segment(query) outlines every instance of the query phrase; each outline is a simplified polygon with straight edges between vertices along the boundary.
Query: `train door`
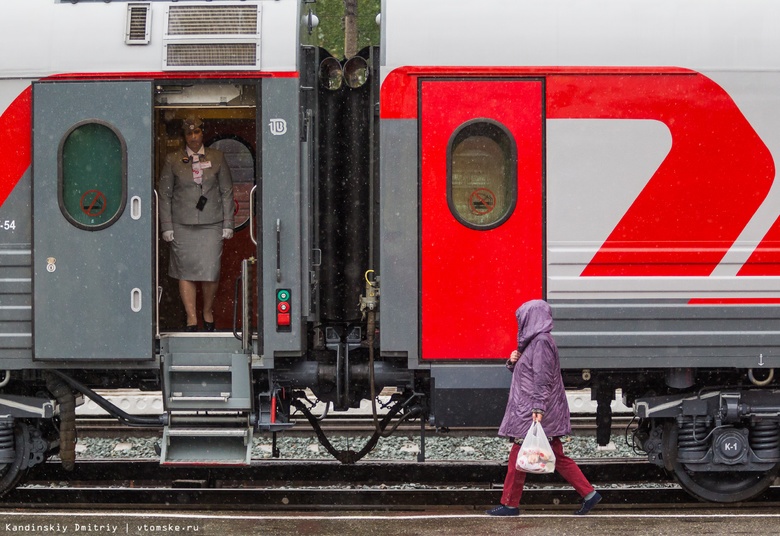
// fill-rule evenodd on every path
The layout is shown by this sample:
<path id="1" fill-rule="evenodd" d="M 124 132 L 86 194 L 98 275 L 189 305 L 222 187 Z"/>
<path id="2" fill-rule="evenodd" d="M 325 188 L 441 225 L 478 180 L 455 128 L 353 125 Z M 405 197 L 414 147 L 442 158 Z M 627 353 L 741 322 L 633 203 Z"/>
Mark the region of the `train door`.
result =
<path id="1" fill-rule="evenodd" d="M 544 281 L 543 206 L 543 82 L 537 79 L 483 80 L 479 79 L 449 80 L 422 80 L 420 87 L 421 184 L 420 190 L 421 236 L 421 354 L 423 359 L 475 359 L 505 357 L 515 346 L 516 327 L 514 311 L 523 301 L 543 297 Z"/>
<path id="2" fill-rule="evenodd" d="M 241 261 L 258 256 L 252 236 L 254 231 L 250 229 L 250 197 L 255 186 L 260 157 L 257 151 L 257 104 L 260 86 L 255 83 L 230 83 L 207 81 L 176 80 L 155 82 L 154 111 L 155 180 L 157 184 L 167 156 L 174 153 L 179 158 L 187 156 L 182 129 L 182 120 L 193 115 L 203 122 L 203 143 L 206 148 L 220 150 L 231 172 L 234 204 L 234 237 L 223 241 L 219 284 L 214 304 L 213 313 L 217 331 L 223 336 L 232 338 L 233 327 L 241 331 L 241 316 L 234 306 L 236 282 L 241 273 Z M 170 245 L 158 237 L 159 328 L 161 333 L 183 332 L 186 324 L 186 314 L 180 298 L 178 280 L 169 275 Z M 200 329 L 203 328 L 201 285 L 197 285 L 197 301 Z"/>
<path id="3" fill-rule="evenodd" d="M 152 274 L 153 208 L 151 170 L 151 104 L 152 88 L 149 82 L 124 82 L 39 82 L 33 86 L 34 153 L 33 158 L 33 230 L 34 358 L 65 360 L 140 360 L 153 358 L 153 315 L 155 299 Z"/>

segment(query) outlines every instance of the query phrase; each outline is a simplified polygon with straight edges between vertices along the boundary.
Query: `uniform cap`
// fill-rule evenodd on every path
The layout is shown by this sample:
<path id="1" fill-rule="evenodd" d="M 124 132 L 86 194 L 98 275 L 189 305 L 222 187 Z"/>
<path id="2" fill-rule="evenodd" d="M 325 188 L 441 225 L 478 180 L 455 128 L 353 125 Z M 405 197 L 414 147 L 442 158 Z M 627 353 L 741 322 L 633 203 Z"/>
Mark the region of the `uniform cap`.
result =
<path id="1" fill-rule="evenodd" d="M 183 120 L 182 127 L 185 132 L 188 132 L 203 127 L 203 121 L 199 118 L 195 116 L 189 116 Z"/>

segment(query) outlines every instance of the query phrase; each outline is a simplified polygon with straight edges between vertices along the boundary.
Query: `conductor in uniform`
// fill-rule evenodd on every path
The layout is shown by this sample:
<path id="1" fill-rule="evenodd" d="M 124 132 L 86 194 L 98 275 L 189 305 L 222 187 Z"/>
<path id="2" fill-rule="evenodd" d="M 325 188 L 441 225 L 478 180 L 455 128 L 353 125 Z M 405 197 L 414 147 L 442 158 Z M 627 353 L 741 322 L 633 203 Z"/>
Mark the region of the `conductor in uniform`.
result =
<path id="1" fill-rule="evenodd" d="M 232 238 L 234 226 L 234 204 L 231 172 L 222 152 L 218 150 L 204 147 L 204 125 L 200 117 L 188 116 L 182 123 L 185 147 L 166 156 L 159 182 L 159 207 L 162 238 L 171 245 L 169 276 L 179 280 L 179 291 L 186 314 L 186 331 L 198 331 L 198 317 L 196 307 L 197 283 L 201 284 L 203 308 L 202 314 L 204 331 L 215 331 L 213 307 L 219 281 L 223 241 Z"/>

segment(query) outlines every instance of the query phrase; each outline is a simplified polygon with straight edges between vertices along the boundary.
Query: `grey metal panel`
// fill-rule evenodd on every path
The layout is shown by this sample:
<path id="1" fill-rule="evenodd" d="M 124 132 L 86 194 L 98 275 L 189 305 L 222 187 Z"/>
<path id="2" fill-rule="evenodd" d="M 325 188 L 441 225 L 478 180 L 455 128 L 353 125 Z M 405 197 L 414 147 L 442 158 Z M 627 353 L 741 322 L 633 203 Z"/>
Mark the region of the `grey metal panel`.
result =
<path id="1" fill-rule="evenodd" d="M 774 367 L 780 365 L 780 307 L 775 305 L 699 306 L 680 303 L 553 303 L 554 335 L 560 351 L 562 368 L 665 368 L 688 367 Z"/>
<path id="2" fill-rule="evenodd" d="M 262 211 L 262 276 L 258 278 L 263 307 L 262 322 L 263 341 L 264 347 L 259 351 L 267 357 L 281 354 L 296 355 L 304 352 L 305 340 L 302 328 L 302 273 L 309 269 L 303 265 L 302 252 L 302 224 L 300 158 L 299 80 L 295 78 L 263 79 L 262 86 Z M 292 330 L 288 332 L 276 330 L 276 291 L 281 288 L 291 289 Z"/>
<path id="3" fill-rule="evenodd" d="M 27 322 L 27 329 L 31 320 L 31 313 L 30 298 L 29 294 L 19 293 L 21 294 L 6 294 L 0 294 L 0 323 L 7 322 Z M 0 333 L 5 333 L 8 331 L 0 328 Z M 29 334 L 29 329 L 24 330 Z"/>
<path id="4" fill-rule="evenodd" d="M 450 427 L 475 426 L 498 426 L 504 413 L 512 375 L 502 362 L 500 365 L 476 365 L 472 364 L 454 365 L 431 364 L 431 375 L 433 379 L 432 407 L 435 426 Z"/>
<path id="5" fill-rule="evenodd" d="M 29 270 L 29 266 L 25 267 L 14 267 L 2 266 L 0 269 L 0 295 L 19 294 L 24 294 L 29 295 L 31 292 L 31 284 Z M 0 257 L 3 257 L 3 252 L 0 252 Z"/>
<path id="6" fill-rule="evenodd" d="M 435 389 L 508 389 L 512 375 L 507 369 L 503 361 L 498 365 L 494 364 L 488 365 L 441 365 L 435 364 L 431 365 L 431 375 L 435 380 Z"/>
<path id="7" fill-rule="evenodd" d="M 29 365 L 32 360 L 32 338 L 31 313 L 32 309 L 31 266 L 31 172 L 27 170 L 0 208 L 0 227 L 5 222 L 13 223 L 13 228 L 0 228 L 0 368 L 21 368 Z"/>
<path id="8" fill-rule="evenodd" d="M 5 359 L 31 358 L 31 315 L 30 292 L 17 294 L 7 293 L 0 290 L 0 369 Z M 0 273 L 5 272 L 0 269 Z"/>
<path id="9" fill-rule="evenodd" d="M 29 168 L 22 176 L 6 200 L 0 207 L 0 227 L 6 222 L 13 222 L 14 229 L 0 229 L 0 245 L 4 246 L 30 248 L 32 231 L 31 204 L 31 172 Z"/>
<path id="10" fill-rule="evenodd" d="M 410 368 L 418 367 L 419 347 L 419 248 L 417 143 L 418 137 L 416 120 L 393 120 L 380 122 L 381 155 L 380 182 L 380 266 L 381 288 L 393 290 L 382 293 L 380 311 L 381 319 L 382 354 L 387 355 L 408 355 Z"/>
<path id="11" fill-rule="evenodd" d="M 33 199 L 34 221 L 33 237 L 34 325 L 34 358 L 57 360 L 136 360 L 153 359 L 153 313 L 155 296 L 152 283 L 152 241 L 153 233 L 151 157 L 152 153 L 151 82 L 50 82 L 33 84 L 34 144 L 33 167 Z M 112 127 L 126 146 L 127 179 L 126 204 L 119 218 L 110 226 L 97 231 L 80 229 L 65 220 L 58 203 L 58 146 L 70 129 L 83 121 L 102 121 Z M 141 289 L 141 306 L 139 311 L 132 311 L 131 299 L 134 289 Z M 133 197 L 140 198 L 140 218 L 133 219 L 130 206 Z M 56 270 L 47 269 L 48 258 L 56 258 Z"/>

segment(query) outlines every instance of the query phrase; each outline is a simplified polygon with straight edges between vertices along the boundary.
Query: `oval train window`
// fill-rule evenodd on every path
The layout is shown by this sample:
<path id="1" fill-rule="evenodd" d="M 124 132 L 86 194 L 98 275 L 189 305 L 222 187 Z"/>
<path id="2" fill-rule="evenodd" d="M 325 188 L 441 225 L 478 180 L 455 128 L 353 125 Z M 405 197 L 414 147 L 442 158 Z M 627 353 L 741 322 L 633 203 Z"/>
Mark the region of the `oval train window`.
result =
<path id="1" fill-rule="evenodd" d="M 255 155 L 249 143 L 235 136 L 227 136 L 210 143 L 209 147 L 219 150 L 223 153 L 231 172 L 233 185 L 233 192 L 236 209 L 234 217 L 234 228 L 238 230 L 242 229 L 249 223 L 250 209 L 250 197 L 251 191 L 256 182 L 255 175 Z"/>
<path id="2" fill-rule="evenodd" d="M 448 149 L 448 201 L 451 212 L 464 225 L 473 229 L 486 230 L 499 226 L 510 216 L 516 204 L 517 196 L 517 153 L 515 141 L 505 127 L 491 120 L 479 119 L 466 123 L 457 129 L 451 137 Z"/>
<path id="3" fill-rule="evenodd" d="M 109 226 L 120 216 L 124 208 L 126 197 L 126 156 L 125 145 L 114 130 L 105 124 L 94 122 L 87 122 L 79 125 L 70 130 L 61 143 L 59 151 L 59 187 L 60 207 L 65 217 L 75 226 L 87 230 L 98 230 Z"/>

